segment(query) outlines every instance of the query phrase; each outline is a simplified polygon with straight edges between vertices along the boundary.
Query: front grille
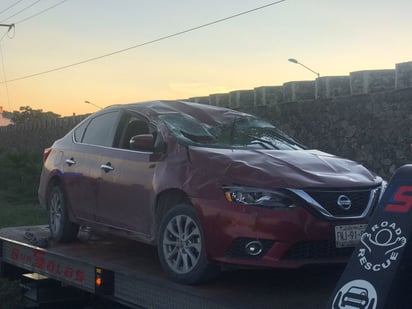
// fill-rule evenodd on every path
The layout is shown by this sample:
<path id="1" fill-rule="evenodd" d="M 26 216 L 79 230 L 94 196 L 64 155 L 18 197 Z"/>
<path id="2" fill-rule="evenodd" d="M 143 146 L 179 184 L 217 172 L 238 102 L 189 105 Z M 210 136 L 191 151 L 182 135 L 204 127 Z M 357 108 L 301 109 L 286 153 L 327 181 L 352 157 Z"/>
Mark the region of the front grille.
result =
<path id="1" fill-rule="evenodd" d="M 303 241 L 299 242 L 294 245 L 286 252 L 282 258 L 284 260 L 312 259 L 318 259 L 349 258 L 352 254 L 355 248 L 355 247 L 340 248 L 336 248 L 335 242 L 328 240 L 322 240 L 320 241 Z"/>
<path id="2" fill-rule="evenodd" d="M 355 217 L 362 216 L 369 205 L 373 206 L 376 204 L 379 194 L 376 189 L 366 189 L 362 190 L 344 191 L 308 190 L 305 190 L 318 204 L 332 216 L 337 217 Z M 338 200 L 340 196 L 345 196 L 351 200 L 351 206 L 347 209 L 338 205 Z"/>
<path id="3" fill-rule="evenodd" d="M 262 252 L 258 255 L 252 256 L 254 255 L 249 255 L 245 249 L 245 247 L 249 242 L 254 241 L 257 239 L 247 238 L 236 238 L 232 243 L 228 251 L 227 252 L 227 256 L 232 258 L 249 259 L 258 259 L 261 257 L 273 246 L 274 242 L 273 240 L 265 240 L 259 239 L 263 246 Z"/>

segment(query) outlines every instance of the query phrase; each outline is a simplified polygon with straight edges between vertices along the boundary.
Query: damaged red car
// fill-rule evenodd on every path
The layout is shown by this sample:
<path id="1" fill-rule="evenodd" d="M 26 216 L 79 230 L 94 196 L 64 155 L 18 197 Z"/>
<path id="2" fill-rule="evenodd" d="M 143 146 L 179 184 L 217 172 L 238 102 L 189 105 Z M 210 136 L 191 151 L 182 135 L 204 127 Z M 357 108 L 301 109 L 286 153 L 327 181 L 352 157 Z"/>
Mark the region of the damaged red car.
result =
<path id="1" fill-rule="evenodd" d="M 48 210 L 51 236 L 60 242 L 71 241 L 77 237 L 79 226 L 110 229 L 145 243 L 156 245 L 161 265 L 173 280 L 188 284 L 203 282 L 214 276 L 222 266 L 295 268 L 312 263 L 335 263 L 347 261 L 365 228 L 369 216 L 376 205 L 385 187 L 385 182 L 360 164 L 319 151 L 307 149 L 271 124 L 246 113 L 219 107 L 180 101 L 155 101 L 150 102 L 110 106 L 90 116 L 46 150 L 39 190 L 40 203 Z"/>

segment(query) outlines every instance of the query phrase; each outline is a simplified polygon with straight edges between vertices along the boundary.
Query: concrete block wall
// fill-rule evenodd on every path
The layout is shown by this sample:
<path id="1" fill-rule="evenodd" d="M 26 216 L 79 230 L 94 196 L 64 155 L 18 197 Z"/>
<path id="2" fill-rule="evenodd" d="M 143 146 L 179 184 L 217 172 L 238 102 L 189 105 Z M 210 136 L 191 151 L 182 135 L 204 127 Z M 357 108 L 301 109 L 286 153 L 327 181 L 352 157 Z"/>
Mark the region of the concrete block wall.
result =
<path id="1" fill-rule="evenodd" d="M 277 104 L 285 102 L 292 102 L 306 100 L 335 98 L 344 96 L 368 94 L 385 91 L 408 88 L 412 87 L 412 61 L 396 64 L 396 69 L 374 70 L 368 70 L 351 72 L 349 76 L 330 76 L 320 77 L 313 81 L 293 81 L 284 83 L 282 86 L 267 86 L 257 87 L 252 90 L 242 90 L 233 91 L 227 94 L 223 93 L 219 94 L 212 94 L 208 96 L 189 98 L 189 101 L 226 107 L 237 108 L 241 108 L 245 105 L 255 106 Z M 255 94 L 251 98 L 251 91 Z M 225 96 L 229 94 L 229 99 Z"/>
<path id="2" fill-rule="evenodd" d="M 409 62 L 401 63 L 396 64 L 395 83 L 395 87 L 396 89 L 400 89 L 411 88 L 412 86 L 412 61 Z"/>
<path id="3" fill-rule="evenodd" d="M 320 77 L 316 79 L 316 87 L 315 91 L 316 91 L 315 95 L 317 99 L 333 98 L 343 96 L 347 96 L 351 94 L 350 80 L 349 76 L 331 76 L 327 77 Z"/>
<path id="4" fill-rule="evenodd" d="M 383 91 L 390 90 L 395 88 L 395 70 L 369 70 L 367 71 L 362 71 L 354 72 L 350 73 L 350 87 L 352 95 L 373 93 Z"/>

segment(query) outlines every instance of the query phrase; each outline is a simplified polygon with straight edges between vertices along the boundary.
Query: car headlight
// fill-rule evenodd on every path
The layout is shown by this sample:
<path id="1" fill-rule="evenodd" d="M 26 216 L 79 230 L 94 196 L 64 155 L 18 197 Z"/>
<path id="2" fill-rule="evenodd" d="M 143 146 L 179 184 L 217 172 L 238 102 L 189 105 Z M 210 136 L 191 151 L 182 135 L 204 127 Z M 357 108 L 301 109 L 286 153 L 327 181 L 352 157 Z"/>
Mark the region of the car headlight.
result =
<path id="1" fill-rule="evenodd" d="M 290 196 L 285 193 L 285 190 L 265 190 L 257 188 L 234 186 L 232 187 L 228 186 L 226 187 L 222 187 L 227 201 L 231 202 L 235 202 L 246 205 L 259 206 L 271 208 L 275 208 L 279 207 L 284 208 L 294 207 L 295 206 L 294 202 Z"/>

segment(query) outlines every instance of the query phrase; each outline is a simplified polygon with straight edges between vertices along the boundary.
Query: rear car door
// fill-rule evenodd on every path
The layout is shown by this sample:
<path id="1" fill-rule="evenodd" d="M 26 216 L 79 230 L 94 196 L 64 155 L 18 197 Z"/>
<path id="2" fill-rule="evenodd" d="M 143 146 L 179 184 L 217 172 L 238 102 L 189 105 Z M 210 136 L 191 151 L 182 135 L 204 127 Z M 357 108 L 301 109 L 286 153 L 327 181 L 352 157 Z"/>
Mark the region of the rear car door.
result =
<path id="1" fill-rule="evenodd" d="M 89 221 L 95 221 L 95 211 L 99 187 L 98 182 L 101 172 L 100 164 L 102 151 L 113 143 L 114 134 L 119 115 L 119 111 L 112 111 L 104 113 L 100 113 L 86 122 L 82 123 L 74 132 L 73 141 L 73 145 L 68 149 L 64 150 L 64 164 L 63 171 L 65 176 L 64 183 L 68 199 L 73 212 L 76 217 Z"/>

